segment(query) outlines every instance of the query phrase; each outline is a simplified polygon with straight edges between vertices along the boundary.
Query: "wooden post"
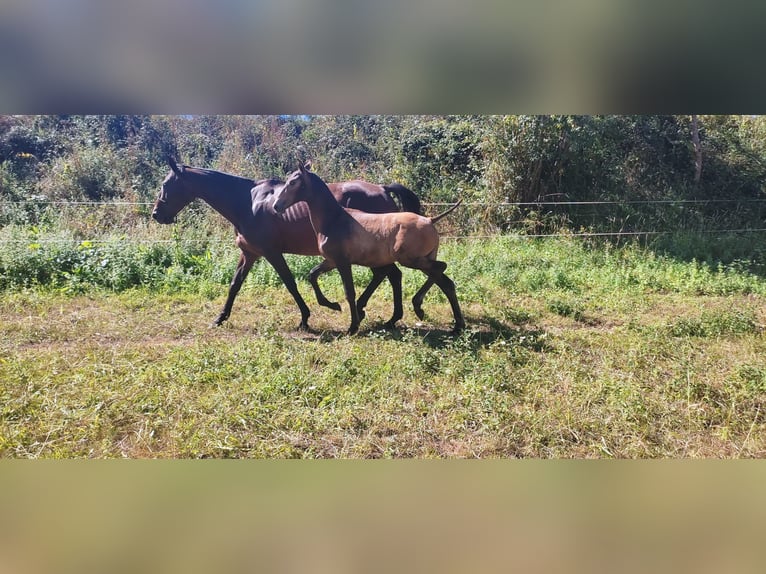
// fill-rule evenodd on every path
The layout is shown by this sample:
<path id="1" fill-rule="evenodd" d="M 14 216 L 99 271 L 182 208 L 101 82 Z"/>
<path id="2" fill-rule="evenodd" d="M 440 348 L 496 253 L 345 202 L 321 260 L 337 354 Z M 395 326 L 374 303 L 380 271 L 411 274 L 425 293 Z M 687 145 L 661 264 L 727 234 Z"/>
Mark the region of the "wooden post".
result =
<path id="1" fill-rule="evenodd" d="M 697 115 L 692 115 L 692 142 L 695 155 L 695 167 L 694 182 L 695 186 L 699 184 L 701 178 L 702 166 L 702 152 L 699 134 L 698 117 Z"/>

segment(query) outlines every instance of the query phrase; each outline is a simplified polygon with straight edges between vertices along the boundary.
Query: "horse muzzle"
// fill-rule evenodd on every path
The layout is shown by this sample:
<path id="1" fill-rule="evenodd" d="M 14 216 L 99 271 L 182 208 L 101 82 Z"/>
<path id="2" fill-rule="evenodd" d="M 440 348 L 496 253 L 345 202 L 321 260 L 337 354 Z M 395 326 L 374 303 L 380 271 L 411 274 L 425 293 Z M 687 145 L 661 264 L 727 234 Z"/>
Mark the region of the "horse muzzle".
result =
<path id="1" fill-rule="evenodd" d="M 157 209 L 152 212 L 152 218 L 156 221 L 161 224 L 170 224 L 175 223 L 175 217 L 169 217 L 160 213 Z"/>
<path id="2" fill-rule="evenodd" d="M 284 202 L 279 201 L 279 199 L 278 199 L 274 202 L 273 207 L 274 209 L 277 214 L 281 214 L 284 213 L 287 208 L 287 207 Z"/>

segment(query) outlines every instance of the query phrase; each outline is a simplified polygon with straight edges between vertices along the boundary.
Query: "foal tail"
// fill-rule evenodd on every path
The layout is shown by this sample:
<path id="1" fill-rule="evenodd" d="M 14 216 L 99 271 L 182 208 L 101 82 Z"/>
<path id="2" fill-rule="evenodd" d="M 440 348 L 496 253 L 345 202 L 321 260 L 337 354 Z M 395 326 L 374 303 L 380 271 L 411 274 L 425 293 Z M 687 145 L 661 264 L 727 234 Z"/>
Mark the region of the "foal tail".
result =
<path id="1" fill-rule="evenodd" d="M 422 216 L 422 208 L 421 203 L 416 194 L 406 187 L 397 183 L 383 185 L 385 191 L 396 196 L 401 204 L 402 211 L 415 213 Z"/>
<path id="2" fill-rule="evenodd" d="M 457 201 L 457 203 L 452 206 L 444 212 L 434 217 L 430 218 L 431 222 L 431 223 L 435 223 L 449 214 L 461 204 L 463 200 L 461 199 Z"/>

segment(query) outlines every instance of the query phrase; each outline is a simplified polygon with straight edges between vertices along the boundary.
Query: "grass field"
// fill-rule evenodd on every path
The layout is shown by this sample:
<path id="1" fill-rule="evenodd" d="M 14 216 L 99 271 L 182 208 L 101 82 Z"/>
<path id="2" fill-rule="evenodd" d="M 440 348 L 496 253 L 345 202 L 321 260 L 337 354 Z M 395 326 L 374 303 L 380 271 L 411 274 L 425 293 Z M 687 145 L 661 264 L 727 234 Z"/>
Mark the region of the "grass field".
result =
<path id="1" fill-rule="evenodd" d="M 77 244 L 70 250 L 100 258 L 69 261 L 71 272 L 44 285 L 12 283 L 14 265 L 29 265 L 25 253 L 43 263 L 64 253 L 38 245 L 23 245 L 0 260 L 7 274 L 0 303 L 0 456 L 32 458 L 85 457 L 333 457 L 356 458 L 401 457 L 761 457 L 766 455 L 766 282 L 741 260 L 722 264 L 674 258 L 636 246 L 591 245 L 571 239 L 532 240 L 502 238 L 446 242 L 442 249 L 468 321 L 468 330 L 455 339 L 447 334 L 453 322 L 445 298 L 433 291 L 426 300 L 427 322 L 418 323 L 406 299 L 403 327 L 390 333 L 379 328 L 391 312 L 390 290 L 385 283 L 373 298 L 359 336 L 345 337 L 349 316 L 317 307 L 306 281 L 298 284 L 311 308 L 313 333 L 298 332 L 298 310 L 266 264 L 256 267 L 236 303 L 230 321 L 221 328 L 208 327 L 221 308 L 237 252 L 231 245 L 190 255 L 195 263 L 187 267 L 149 247 L 141 265 L 157 264 L 159 271 L 135 266 L 139 285 L 92 285 L 85 280 L 102 270 L 114 272 L 103 255 L 111 248 Z M 322 280 L 330 299 L 343 300 L 337 276 Z M 405 297 L 412 295 L 421 282 L 420 274 L 405 272 Z M 303 276 L 312 260 L 292 257 L 291 265 Z M 130 250 L 114 248 L 112 257 L 129 257 Z M 358 270 L 357 283 L 364 286 L 367 272 Z"/>

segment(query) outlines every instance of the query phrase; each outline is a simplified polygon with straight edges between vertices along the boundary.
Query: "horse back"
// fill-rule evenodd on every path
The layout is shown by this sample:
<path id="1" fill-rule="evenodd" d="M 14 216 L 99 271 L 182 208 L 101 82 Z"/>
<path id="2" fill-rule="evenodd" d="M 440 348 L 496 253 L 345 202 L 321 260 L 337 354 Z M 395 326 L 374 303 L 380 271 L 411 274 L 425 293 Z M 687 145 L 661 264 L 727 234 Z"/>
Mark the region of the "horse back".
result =
<path id="1" fill-rule="evenodd" d="M 391 197 L 385 190 L 383 186 L 359 180 L 352 180 L 352 181 L 332 183 L 326 184 L 338 203 L 344 207 L 351 209 L 355 209 L 371 213 L 385 213 L 397 211 L 400 209 Z"/>
<path id="2" fill-rule="evenodd" d="M 382 266 L 399 261 L 404 254 L 408 258 L 426 256 L 438 245 L 438 234 L 428 218 L 409 212 L 400 212 L 376 214 L 350 209 L 345 210 L 350 217 L 346 221 L 347 225 L 339 225 L 330 231 L 322 243 L 323 254 L 332 258 L 341 256 L 352 263 L 372 267 Z"/>

